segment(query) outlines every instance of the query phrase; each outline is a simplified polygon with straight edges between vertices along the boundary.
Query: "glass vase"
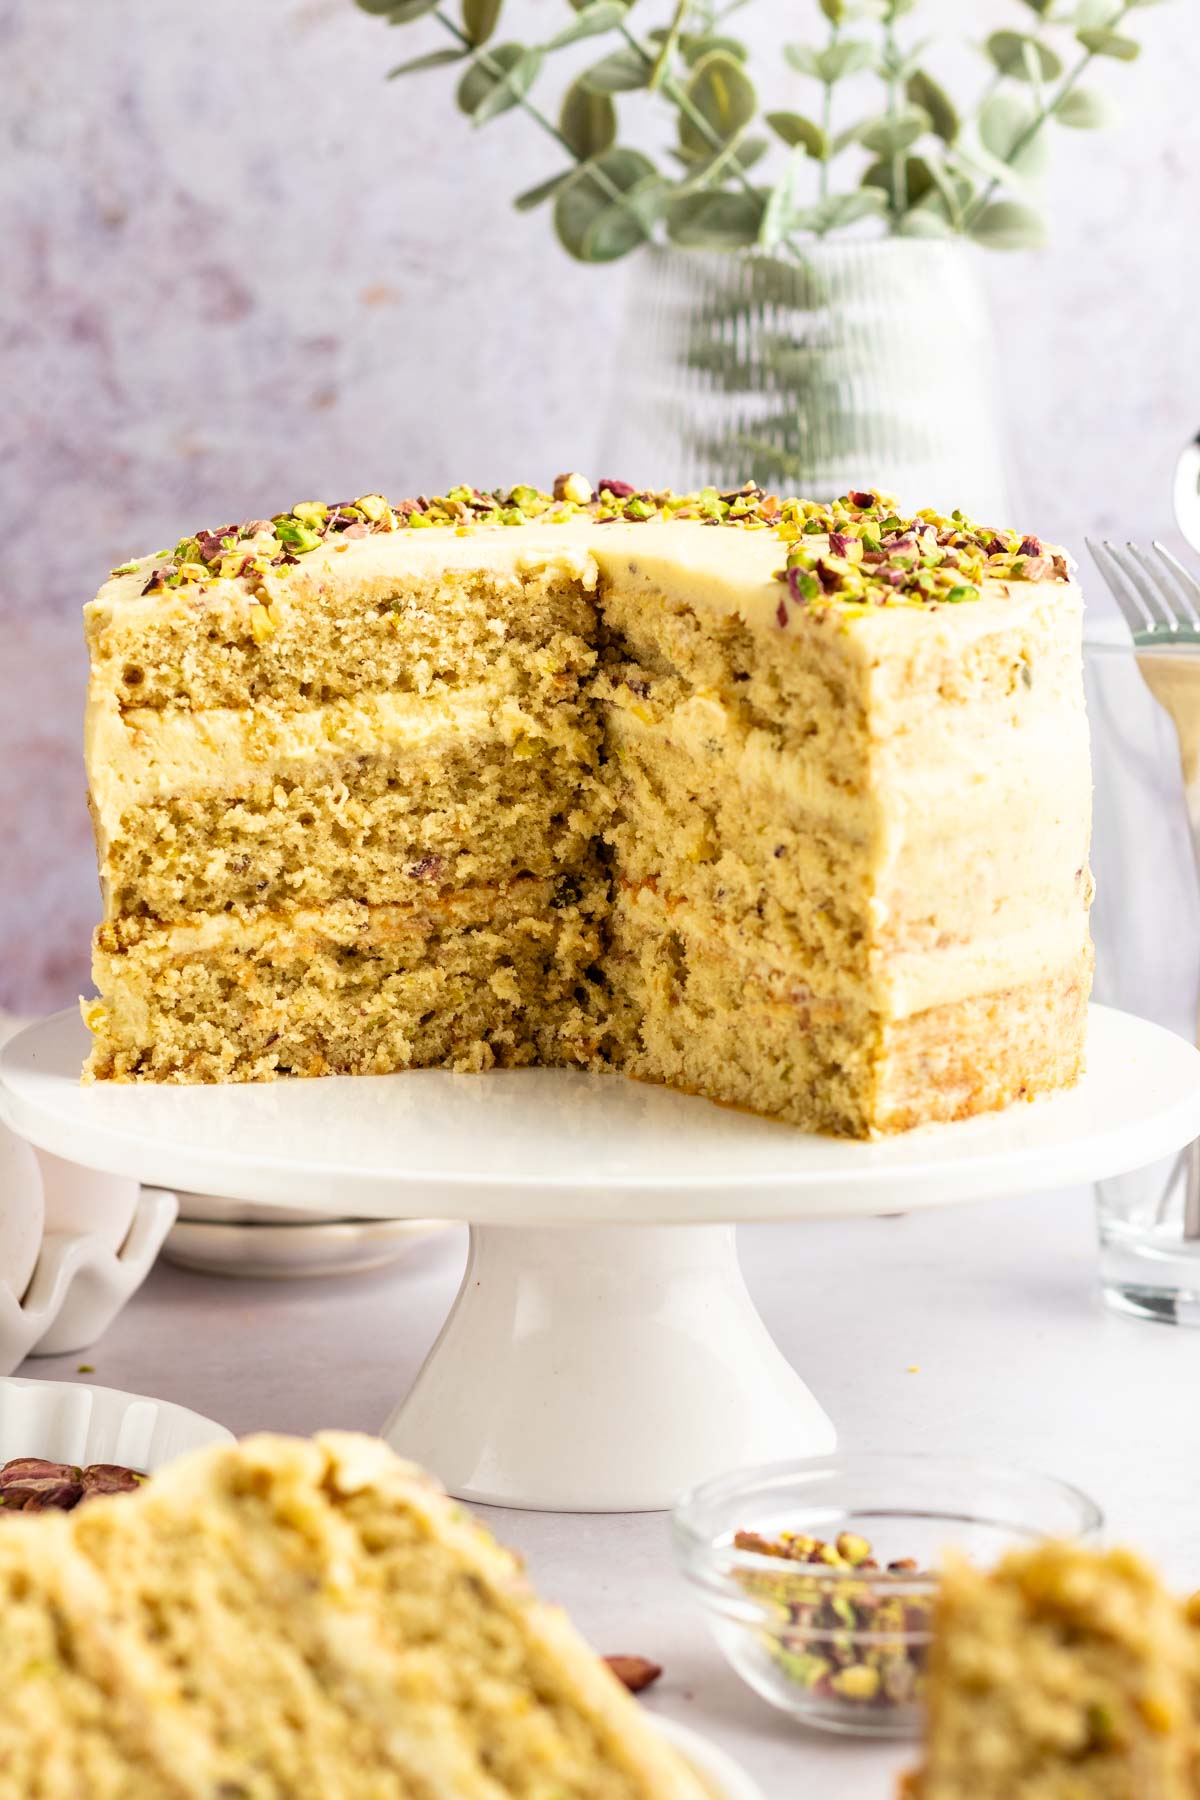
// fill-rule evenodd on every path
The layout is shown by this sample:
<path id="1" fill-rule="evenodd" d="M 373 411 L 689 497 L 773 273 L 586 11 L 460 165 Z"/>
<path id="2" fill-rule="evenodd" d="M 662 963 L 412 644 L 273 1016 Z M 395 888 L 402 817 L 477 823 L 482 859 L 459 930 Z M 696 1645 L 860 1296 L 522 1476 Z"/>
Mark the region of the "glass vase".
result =
<path id="1" fill-rule="evenodd" d="M 961 508 L 981 520 L 1003 524 L 1009 511 L 993 402 L 993 344 L 988 312 L 971 253 L 957 243 L 902 239 L 811 245 L 801 263 L 758 254 L 720 255 L 652 247 L 639 254 L 632 281 L 617 380 L 603 439 L 600 474 L 655 487 L 736 486 L 751 477 L 769 490 L 822 499 L 869 486 L 893 493 L 909 507 Z"/>

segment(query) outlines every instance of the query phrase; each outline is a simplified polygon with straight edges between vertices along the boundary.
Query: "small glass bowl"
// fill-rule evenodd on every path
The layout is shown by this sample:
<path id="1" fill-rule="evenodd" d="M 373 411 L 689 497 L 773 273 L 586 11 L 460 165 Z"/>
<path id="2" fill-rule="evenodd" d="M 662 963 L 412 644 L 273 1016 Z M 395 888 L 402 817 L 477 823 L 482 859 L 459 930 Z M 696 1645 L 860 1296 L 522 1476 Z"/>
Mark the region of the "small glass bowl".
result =
<path id="1" fill-rule="evenodd" d="M 902 1455 L 863 1455 L 778 1463 L 726 1475 L 695 1488 L 679 1501 L 672 1520 L 676 1553 L 684 1576 L 700 1597 L 717 1642 L 741 1677 L 768 1701 L 812 1727 L 884 1739 L 917 1735 L 938 1563 L 948 1549 L 987 1566 L 1009 1549 L 1045 1538 L 1087 1540 L 1100 1534 L 1103 1514 L 1085 1494 L 1051 1477 L 987 1461 Z M 794 1553 L 785 1559 L 734 1544 L 744 1532 L 772 1542 L 792 1533 Z M 836 1547 L 836 1560 L 804 1560 L 811 1541 Z"/>

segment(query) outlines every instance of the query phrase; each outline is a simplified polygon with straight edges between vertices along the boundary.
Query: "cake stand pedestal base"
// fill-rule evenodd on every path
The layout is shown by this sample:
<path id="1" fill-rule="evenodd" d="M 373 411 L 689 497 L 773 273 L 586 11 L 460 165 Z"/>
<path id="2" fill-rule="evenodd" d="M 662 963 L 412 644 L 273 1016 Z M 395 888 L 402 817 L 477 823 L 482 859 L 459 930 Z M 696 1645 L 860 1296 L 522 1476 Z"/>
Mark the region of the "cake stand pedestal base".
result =
<path id="1" fill-rule="evenodd" d="M 626 1511 L 664 1508 L 692 1483 L 737 1464 L 828 1453 L 837 1443 L 833 1424 L 772 1340 L 746 1291 L 731 1226 L 472 1227 L 465 1277 L 450 1315 L 410 1392 L 391 1417 L 383 1434 L 399 1453 L 437 1471 L 452 1493 L 466 1501 L 561 1511 Z"/>

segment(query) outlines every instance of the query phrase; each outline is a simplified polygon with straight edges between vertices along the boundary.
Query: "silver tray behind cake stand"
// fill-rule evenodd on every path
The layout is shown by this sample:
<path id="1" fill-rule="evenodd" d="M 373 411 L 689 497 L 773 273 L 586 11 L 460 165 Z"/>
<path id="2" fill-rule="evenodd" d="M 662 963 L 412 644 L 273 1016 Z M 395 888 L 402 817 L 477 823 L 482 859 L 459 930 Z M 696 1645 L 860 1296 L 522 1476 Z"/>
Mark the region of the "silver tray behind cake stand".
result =
<path id="1" fill-rule="evenodd" d="M 744 1286 L 734 1244 L 734 1223 L 887 1213 L 1012 1193 L 1050 1190 L 1146 1165 L 1200 1135 L 1200 1051 L 1156 1025 L 1106 1008 L 1091 1008 L 1087 1078 L 1069 1094 L 868 1144 L 825 1138 L 675 1093 L 610 1077 L 538 1069 L 459 1076 L 441 1071 L 213 1087 L 80 1085 L 87 1034 L 73 1011 L 25 1029 L 0 1052 L 0 1105 L 10 1126 L 37 1146 L 87 1165 L 172 1188 L 364 1217 L 454 1218 L 471 1222 L 468 1266 L 454 1307 L 416 1380 L 383 1429 L 395 1449 L 432 1469 L 459 1498 L 519 1507 L 598 1511 L 664 1508 L 690 1483 L 739 1464 L 832 1451 L 835 1426 L 772 1341 Z"/>

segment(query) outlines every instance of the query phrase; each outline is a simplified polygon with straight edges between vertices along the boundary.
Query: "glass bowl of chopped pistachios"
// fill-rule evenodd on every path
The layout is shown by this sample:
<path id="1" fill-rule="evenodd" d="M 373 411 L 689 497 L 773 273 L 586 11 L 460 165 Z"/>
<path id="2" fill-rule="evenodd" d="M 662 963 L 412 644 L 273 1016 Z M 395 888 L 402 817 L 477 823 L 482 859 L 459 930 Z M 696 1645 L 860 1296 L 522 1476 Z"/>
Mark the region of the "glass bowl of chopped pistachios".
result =
<path id="1" fill-rule="evenodd" d="M 764 1698 L 809 1726 L 843 1733 L 892 1738 L 917 1736 L 939 1565 L 948 1551 L 988 1566 L 1010 1549 L 1046 1538 L 1092 1540 L 1102 1531 L 1103 1516 L 1086 1494 L 1049 1476 L 987 1461 L 897 1454 L 808 1459 L 742 1470 L 708 1482 L 686 1494 L 674 1510 L 673 1533 L 680 1568 L 703 1607 L 717 1642 L 739 1675 Z"/>

